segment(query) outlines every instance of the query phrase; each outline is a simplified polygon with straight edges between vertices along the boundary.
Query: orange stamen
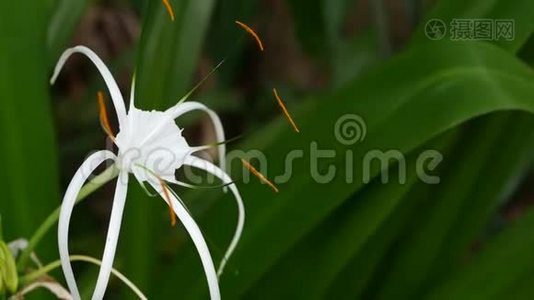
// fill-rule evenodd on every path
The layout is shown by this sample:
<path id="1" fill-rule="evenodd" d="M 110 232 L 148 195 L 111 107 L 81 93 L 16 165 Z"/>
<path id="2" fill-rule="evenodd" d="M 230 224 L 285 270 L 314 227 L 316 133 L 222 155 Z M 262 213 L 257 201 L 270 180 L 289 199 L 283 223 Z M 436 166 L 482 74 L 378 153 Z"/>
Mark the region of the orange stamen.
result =
<path id="1" fill-rule="evenodd" d="M 242 162 L 245 167 L 251 172 L 262 182 L 268 185 L 274 192 L 278 193 L 279 191 L 279 189 L 270 181 L 262 174 L 253 167 L 250 163 L 243 159 L 241 159 Z"/>
<path id="2" fill-rule="evenodd" d="M 291 116 L 281 97 L 280 97 L 276 88 L 273 88 L 273 92 L 278 102 L 278 103 L 286 117 L 292 126 L 294 128 L 295 132 L 300 133 L 300 131 L 295 122 Z"/>
<path id="3" fill-rule="evenodd" d="M 264 48 L 263 43 L 260 37 L 259 36 L 252 28 L 245 24 L 239 21 L 235 21 L 235 23 L 242 27 L 244 29 L 251 35 L 253 36 L 253 37 L 256 41 L 261 51 L 264 51 Z"/>
<path id="4" fill-rule="evenodd" d="M 176 225 L 176 215 L 175 215 L 173 206 L 169 193 L 168 188 L 164 181 L 160 178 L 158 176 L 158 180 L 163 190 L 163 193 L 166 201 L 167 201 L 169 208 L 169 212 L 171 220 L 171 225 L 174 226 Z"/>
<path id="5" fill-rule="evenodd" d="M 112 130 L 110 125 L 108 116 L 105 103 L 104 96 L 103 92 L 99 91 L 98 94 L 99 114 L 101 125 L 108 136 L 111 140 L 115 141 L 115 138 Z"/>
<path id="6" fill-rule="evenodd" d="M 163 3 L 166 8 L 167 11 L 172 21 L 176 20 L 175 19 L 175 16 L 174 11 L 170 3 L 169 4 L 169 0 L 162 0 Z"/>

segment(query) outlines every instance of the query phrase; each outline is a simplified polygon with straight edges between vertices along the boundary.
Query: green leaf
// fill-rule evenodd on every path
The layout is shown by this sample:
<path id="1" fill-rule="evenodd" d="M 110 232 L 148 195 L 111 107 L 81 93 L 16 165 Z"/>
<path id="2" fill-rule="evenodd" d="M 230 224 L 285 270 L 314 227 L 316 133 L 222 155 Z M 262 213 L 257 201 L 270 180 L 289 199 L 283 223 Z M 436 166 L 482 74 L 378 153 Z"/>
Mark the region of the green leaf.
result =
<path id="1" fill-rule="evenodd" d="M 257 133 L 255 139 L 242 149 L 261 149 L 270 159 L 269 174 L 279 175 L 284 173 L 283 157 L 293 149 L 305 149 L 303 158 L 293 162 L 293 178 L 286 184 L 280 186 L 282 193 L 274 196 L 268 192 L 261 193 L 261 186 L 253 183 L 240 186 L 247 208 L 247 223 L 242 240 L 231 263 L 239 270 L 238 275 L 229 272 L 221 279 L 224 295 L 231 298 L 242 295 L 285 253 L 344 202 L 348 197 L 361 189 L 364 185 L 358 181 L 353 184 L 346 184 L 342 175 L 325 185 L 315 183 L 309 174 L 310 157 L 307 153 L 311 142 L 316 142 L 322 147 L 343 153 L 348 149 L 335 140 L 333 128 L 338 118 L 348 113 L 358 114 L 366 120 L 368 131 L 368 139 L 354 148 L 355 161 L 361 161 L 367 151 L 375 149 L 397 149 L 404 153 L 409 153 L 434 137 L 469 120 L 481 115 L 502 110 L 514 109 L 532 111 L 534 103 L 531 99 L 534 89 L 531 83 L 533 76 L 528 68 L 500 48 L 486 44 L 476 43 L 445 43 L 427 44 L 412 48 L 391 61 L 385 66 L 352 83 L 342 90 L 313 103 L 296 113 L 295 118 L 300 121 L 302 134 L 296 135 L 279 123 Z M 231 229 L 224 235 L 221 228 L 232 228 L 232 219 L 221 219 L 227 202 L 219 201 L 205 217 L 204 231 L 221 233 L 220 241 L 230 240 Z M 335 166 L 340 174 L 345 172 L 344 158 L 340 155 L 321 164 Z M 206 195 L 197 192 L 199 199 L 207 199 Z M 191 290 L 191 282 L 186 279 L 184 284 Z M 203 284 L 199 284 L 198 293 L 203 291 Z M 199 276 L 196 280 L 203 283 L 203 277 Z M 227 242 L 220 242 L 217 246 L 221 247 Z M 189 271 L 195 267 L 183 267 Z M 372 174 L 379 174 L 378 168 Z"/>
<path id="2" fill-rule="evenodd" d="M 501 204 L 518 184 L 532 158 L 531 154 L 534 149 L 534 134 L 532 130 L 534 123 L 530 115 L 518 113 L 512 113 L 505 127 L 506 128 L 496 144 L 499 145 L 499 151 L 492 150 L 491 155 L 480 174 L 485 176 L 479 176 L 473 185 L 471 185 L 469 194 L 465 199 L 459 215 L 448 235 L 443 247 L 438 255 L 439 259 L 432 268 L 432 277 L 437 281 L 460 267 L 471 246 L 472 242 L 479 236 L 483 234 L 485 228 Z"/>
<path id="3" fill-rule="evenodd" d="M 400 299 L 411 299 L 416 296 L 424 281 L 434 270 L 430 268 L 438 256 L 441 247 L 446 247 L 444 241 L 459 214 L 464 201 L 468 201 L 467 197 L 470 191 L 470 187 L 474 184 L 493 150 L 494 144 L 499 141 L 502 135 L 506 130 L 505 124 L 509 115 L 493 115 L 489 120 L 483 119 L 479 120 L 474 129 L 466 132 L 464 141 L 455 153 L 450 154 L 456 160 L 438 188 L 434 191 L 433 204 L 416 218 L 417 225 L 406 240 L 402 241 L 395 259 L 391 264 L 387 275 L 383 280 L 377 299 L 389 299 L 393 297 Z"/>
<path id="4" fill-rule="evenodd" d="M 531 272 L 526 275 L 524 275 L 518 280 L 508 289 L 495 298 L 496 299 L 524 300 L 531 299 L 534 294 L 534 286 L 532 283 L 534 279 L 534 275 Z"/>
<path id="5" fill-rule="evenodd" d="M 366 242 L 399 207 L 406 195 L 417 181 L 416 166 L 419 155 L 426 149 L 416 151 L 410 156 L 406 158 L 407 174 L 400 174 L 398 165 L 393 165 L 390 170 L 391 177 L 389 183 L 385 184 L 378 178 L 371 184 L 353 196 L 324 222 L 278 262 L 257 284 L 258 288 L 247 294 L 246 298 L 263 299 L 278 299 L 287 298 L 310 299 L 319 299 L 336 276 Z M 441 153 L 452 144 L 457 135 L 451 134 L 439 140 L 439 145 L 429 145 L 429 149 L 437 149 Z M 405 182 L 399 180 L 406 175 Z M 272 287 L 266 291 L 265 286 Z M 313 270 L 322 270 L 317 273 Z M 293 279 L 288 282 L 288 277 Z"/>
<path id="6" fill-rule="evenodd" d="M 3 259 L 0 259 L 2 266 L 0 270 L 3 274 L 2 273 L 3 280 L 5 284 L 6 289 L 11 293 L 16 293 L 18 286 L 18 275 L 15 261 L 9 249 L 6 244 L 2 241 L 0 241 L 0 251 L 2 254 Z"/>
<path id="7" fill-rule="evenodd" d="M 235 77 L 243 71 L 241 65 L 243 62 L 242 58 L 245 54 L 245 47 L 253 47 L 256 52 L 256 46 L 247 33 L 235 24 L 236 20 L 249 23 L 257 13 L 259 5 L 257 0 L 235 0 L 233 1 L 218 2 L 215 9 L 212 23 L 208 37 L 206 41 L 206 51 L 208 51 L 212 59 L 214 64 L 226 57 L 223 67 L 217 71 L 217 81 L 231 86 L 237 78 Z M 221 104 L 220 96 L 214 98 L 214 104 Z M 255 27 L 260 24 L 250 23 L 250 25 Z M 209 101 L 208 96 L 204 101 Z M 261 30 L 261 26 L 257 29 Z"/>
<path id="8" fill-rule="evenodd" d="M 199 1 L 176 1 L 172 2 L 177 19 L 173 23 L 159 1 L 153 1 L 149 3 L 146 19 L 143 25 L 143 29 L 137 67 L 138 91 L 136 104 L 140 107 L 151 109 L 165 109 L 172 105 L 176 104 L 179 99 L 187 93 L 192 86 L 192 78 L 200 56 L 212 12 L 215 4 L 215 0 L 203 0 Z"/>
<path id="9" fill-rule="evenodd" d="M 48 24 L 47 40 L 46 43 L 49 55 L 48 54 L 50 66 L 53 66 L 58 58 L 64 50 L 74 31 L 77 27 L 79 21 L 88 6 L 87 0 L 80 0 L 76 1 L 68 0 L 57 0 L 53 9 L 52 15 Z"/>
<path id="10" fill-rule="evenodd" d="M 0 297 L 1 297 L 0 299 L 3 299 L 5 296 L 5 289 L 4 284 L 5 286 L 4 282 L 2 273 L 3 273 L 2 267 L 0 265 Z M 1 259 L 0 261 L 1 263 Z"/>
<path id="11" fill-rule="evenodd" d="M 431 186 L 419 182 L 402 201 L 402 205 L 392 213 L 393 214 L 356 254 L 352 258 L 350 262 L 345 265 L 344 270 L 339 273 L 336 279 L 326 292 L 322 297 L 330 299 L 360 299 L 364 298 L 363 293 L 371 286 L 380 285 L 381 279 L 378 273 L 381 266 L 387 264 L 387 256 L 391 251 L 393 244 L 404 236 L 409 230 L 408 223 L 415 215 L 420 208 L 430 196 Z M 375 277 L 379 277 L 376 284 L 372 285 L 372 281 Z"/>
<path id="12" fill-rule="evenodd" d="M 5 255 L 3 251 L 0 251 L 0 296 L 4 296 L 5 292 L 5 285 L 4 278 L 6 259 Z M 3 241 L 0 241 L 0 243 L 3 243 Z"/>
<path id="13" fill-rule="evenodd" d="M 497 299 L 496 297 L 502 294 L 525 276 L 529 274 L 534 266 L 534 235 L 531 234 L 534 227 L 534 213 L 531 208 L 527 214 L 520 218 L 507 228 L 488 244 L 478 256 L 467 266 L 453 275 L 450 279 L 433 291 L 426 299 Z"/>
<path id="14" fill-rule="evenodd" d="M 45 1 L 34 2 L 17 1 L 13 2 L 3 2 L 0 7 L 0 87 L 2 102 L 0 109 L 0 135 L 2 139 L 0 146 L 0 164 L 2 168 L 0 175 L 0 189 L 2 193 L 0 208 L 4 221 L 4 238 L 8 240 L 23 236 L 28 237 L 37 226 L 60 202 L 58 187 L 57 152 L 48 94 L 47 57 L 45 43 L 47 18 L 46 20 L 47 6 Z M 51 234 L 47 240 L 38 250 L 41 257 L 49 258 L 55 249 L 55 240 Z"/>
<path id="15" fill-rule="evenodd" d="M 3 241 L 4 237 L 3 232 L 3 223 L 2 216 L 0 213 L 0 241 Z"/>

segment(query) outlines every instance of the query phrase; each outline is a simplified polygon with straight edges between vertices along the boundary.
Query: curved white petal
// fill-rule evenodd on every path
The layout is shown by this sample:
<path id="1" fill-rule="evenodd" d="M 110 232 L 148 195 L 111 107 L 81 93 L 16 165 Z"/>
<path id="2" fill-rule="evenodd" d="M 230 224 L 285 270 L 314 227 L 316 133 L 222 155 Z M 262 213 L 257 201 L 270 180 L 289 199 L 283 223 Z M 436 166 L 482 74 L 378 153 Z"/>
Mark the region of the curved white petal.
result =
<path id="1" fill-rule="evenodd" d="M 76 46 L 76 47 L 68 49 L 64 52 L 58 61 L 55 68 L 54 73 L 50 81 L 51 84 L 54 84 L 65 63 L 73 54 L 78 53 L 82 54 L 89 58 L 97 68 L 101 74 L 109 90 L 118 118 L 119 125 L 121 127 L 126 117 L 126 112 L 124 100 L 117 84 L 111 73 L 102 60 L 90 49 L 84 46 Z"/>
<path id="2" fill-rule="evenodd" d="M 170 200 L 172 201 L 172 207 L 175 213 L 189 234 L 199 254 L 204 270 L 207 279 L 211 300 L 221 300 L 217 274 L 207 245 L 200 229 L 192 217 L 187 210 L 177 198 L 171 193 L 169 193 Z M 161 186 L 151 180 L 149 181 L 152 186 L 161 196 L 165 201 L 165 196 Z"/>
<path id="3" fill-rule="evenodd" d="M 94 291 L 92 299 L 97 300 L 103 299 L 109 281 L 110 275 L 112 271 L 116 248 L 120 231 L 127 191 L 128 183 L 128 172 L 121 172 L 118 178 L 114 198 L 110 221 L 106 241 L 104 252 L 100 269 L 95 290 Z"/>
<path id="4" fill-rule="evenodd" d="M 215 112 L 204 105 L 200 103 L 191 101 L 189 102 L 180 103 L 173 107 L 167 110 L 167 113 L 170 113 L 173 119 L 175 119 L 186 113 L 197 110 L 204 112 L 209 116 L 213 124 L 215 130 L 218 146 L 219 165 L 222 170 L 226 172 L 226 163 L 225 159 L 226 155 L 226 145 L 224 144 L 225 138 L 224 129 L 221 120 Z"/>
<path id="5" fill-rule="evenodd" d="M 92 154 L 81 166 L 77 171 L 71 181 L 68 187 L 62 202 L 58 224 L 58 244 L 61 262 L 64 275 L 70 291 L 72 295 L 75 299 L 80 299 L 80 295 L 76 283 L 69 257 L 68 244 L 69 223 L 79 192 L 85 182 L 94 170 L 102 163 L 107 160 L 116 160 L 116 156 L 110 151 L 104 150 Z"/>
<path id="6" fill-rule="evenodd" d="M 191 166 L 203 170 L 216 176 L 222 180 L 224 184 L 229 184 L 228 186 L 234 195 L 237 203 L 238 209 L 238 220 L 236 229 L 234 235 L 230 244 L 220 264 L 218 271 L 218 276 L 220 276 L 223 272 L 227 262 L 233 253 L 240 239 L 243 230 L 245 218 L 245 211 L 243 201 L 237 187 L 226 173 L 210 162 L 193 156 L 189 156 L 184 160 L 184 165 Z"/>

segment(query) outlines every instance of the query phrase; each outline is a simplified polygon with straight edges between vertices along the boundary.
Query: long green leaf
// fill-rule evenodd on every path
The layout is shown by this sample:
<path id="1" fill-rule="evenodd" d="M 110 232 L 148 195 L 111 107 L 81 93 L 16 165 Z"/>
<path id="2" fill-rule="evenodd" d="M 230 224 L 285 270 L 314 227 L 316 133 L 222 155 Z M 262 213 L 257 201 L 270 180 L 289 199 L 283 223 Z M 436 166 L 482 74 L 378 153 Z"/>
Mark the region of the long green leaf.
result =
<path id="1" fill-rule="evenodd" d="M 521 218 L 495 238 L 470 265 L 456 273 L 453 277 L 434 291 L 426 299 L 494 299 L 509 289 L 520 279 L 529 274 L 534 266 L 534 235 L 531 234 L 534 227 L 534 212 L 530 209 L 527 214 Z"/>
<path id="2" fill-rule="evenodd" d="M 58 0 L 54 6 L 52 15 L 48 24 L 47 40 L 46 42 L 48 52 L 49 62 L 51 67 L 55 65 L 57 59 L 67 45 L 70 39 L 72 34 L 76 28 L 80 19 L 87 7 L 87 0 L 80 0 L 76 1 L 68 0 Z"/>
<path id="3" fill-rule="evenodd" d="M 43 1 L 36 3 L 18 1 L 14 2 L 4 2 L 0 6 L 0 92 L 1 96 L 0 115 L 0 133 L 2 137 L 0 144 L 0 163 L 2 170 L 0 177 L 0 188 L 3 192 L 0 208 L 4 222 L 4 234 L 7 241 L 21 237 L 29 237 L 38 224 L 60 203 L 58 187 L 57 155 L 48 94 L 47 75 L 47 53 L 45 44 L 47 17 L 47 4 Z M 46 258 L 50 258 L 55 240 L 51 234 L 37 251 Z"/>
<path id="4" fill-rule="evenodd" d="M 534 125 L 534 121 L 529 115 L 514 113 L 508 123 L 504 132 L 496 144 L 500 146 L 494 149 L 484 168 L 480 173 L 485 175 L 478 177 L 476 182 L 471 186 L 468 201 L 464 201 L 460 216 L 456 220 L 454 226 L 450 231 L 445 244 L 439 255 L 439 259 L 432 269 L 432 277 L 437 280 L 460 267 L 474 240 L 484 233 L 484 228 L 495 214 L 497 209 L 522 177 L 525 168 L 532 159 L 531 154 L 534 149 L 534 133 L 532 129 Z"/>
<path id="5" fill-rule="evenodd" d="M 385 66 L 352 83 L 345 89 L 325 98 L 331 100 L 312 104 L 295 117 L 301 121 L 302 135 L 295 135 L 277 123 L 278 136 L 271 127 L 270 137 L 256 145 L 244 146 L 251 148 L 262 148 L 267 156 L 271 158 L 269 168 L 271 174 L 283 174 L 283 157 L 290 151 L 296 148 L 308 149 L 310 142 L 315 141 L 320 145 L 344 153 L 347 149 L 335 140 L 333 129 L 337 119 L 347 113 L 355 113 L 366 118 L 369 137 L 355 149 L 355 161 L 360 160 L 369 149 L 398 149 L 405 153 L 410 152 L 435 136 L 468 120 L 481 115 L 501 110 L 515 109 L 532 111 L 534 104 L 530 96 L 533 92 L 531 71 L 503 50 L 487 44 L 441 43 L 414 47 Z M 240 186 L 245 199 L 255 199 L 247 201 L 248 221 L 242 241 L 232 262 L 239 270 L 239 275 L 232 274 L 222 277 L 223 291 L 227 298 L 241 295 L 290 248 L 351 195 L 363 187 L 360 181 L 348 186 L 340 175 L 327 185 L 316 184 L 309 175 L 309 157 L 306 153 L 304 158 L 296 161 L 293 166 L 294 176 L 290 182 L 281 186 L 283 192 L 275 197 L 267 192 L 258 194 L 261 188 L 255 184 Z M 215 218 L 221 210 L 222 202 L 208 214 L 203 228 L 208 232 L 218 228 L 232 228 L 232 222 Z M 336 166 L 340 174 L 344 174 L 343 157 L 330 160 Z M 262 139 L 262 132 L 257 132 L 257 140 Z M 232 233 L 228 229 L 227 240 Z M 258 146 L 272 143 L 268 146 Z"/>
<path id="6" fill-rule="evenodd" d="M 307 237 L 303 240 L 293 249 L 257 284 L 258 288 L 249 293 L 245 298 L 264 299 L 284 298 L 319 299 L 336 276 L 365 243 L 399 207 L 406 194 L 418 180 L 416 169 L 417 160 L 421 152 L 416 151 L 407 160 L 408 171 L 405 183 L 399 183 L 399 170 L 397 164 L 391 167 L 389 183 L 384 185 L 379 177 L 362 191 L 356 194 Z M 441 152 L 450 145 L 456 136 L 450 133 L 447 137 L 439 139 L 438 145 L 429 145 L 429 149 L 436 149 Z M 281 278 L 280 274 L 284 274 L 292 279 L 289 283 L 285 276 Z M 271 287 L 268 291 L 264 289 L 265 285 Z"/>
<path id="7" fill-rule="evenodd" d="M 494 144 L 498 142 L 504 130 L 508 115 L 494 115 L 489 121 L 481 119 L 474 130 L 466 132 L 468 138 L 455 153 L 450 154 L 455 160 L 448 173 L 439 187 L 434 191 L 433 204 L 429 210 L 421 211 L 419 216 L 415 220 L 417 225 L 399 249 L 395 260 L 390 266 L 388 274 L 384 279 L 377 299 L 388 299 L 392 297 L 400 299 L 410 299 L 417 297 L 417 293 L 430 271 L 430 267 L 435 261 L 442 246 L 446 247 L 444 241 L 454 222 L 460 213 L 461 208 L 469 193 L 471 187 L 475 182 L 491 153 Z"/>
<path id="8" fill-rule="evenodd" d="M 336 279 L 322 297 L 330 299 L 360 299 L 364 298 L 363 294 L 368 290 L 370 286 L 380 285 L 381 279 L 379 272 L 380 266 L 388 263 L 386 256 L 391 252 L 392 245 L 398 240 L 404 238 L 405 232 L 409 232 L 408 222 L 412 219 L 430 195 L 431 186 L 420 183 L 415 185 L 407 196 L 402 200 L 402 204 L 393 214 L 356 254 L 338 275 Z M 376 284 L 372 284 L 374 277 L 379 277 Z"/>

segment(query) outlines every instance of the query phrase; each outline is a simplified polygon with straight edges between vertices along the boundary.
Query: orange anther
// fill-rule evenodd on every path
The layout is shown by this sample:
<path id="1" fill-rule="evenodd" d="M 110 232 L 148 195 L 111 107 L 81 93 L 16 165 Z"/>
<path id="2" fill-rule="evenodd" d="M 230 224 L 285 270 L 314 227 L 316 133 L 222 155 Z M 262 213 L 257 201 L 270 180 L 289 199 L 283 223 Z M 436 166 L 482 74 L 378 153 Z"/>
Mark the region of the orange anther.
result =
<path id="1" fill-rule="evenodd" d="M 175 19 L 175 16 L 174 11 L 170 3 L 169 4 L 169 0 L 162 0 L 163 3 L 166 8 L 167 11 L 172 21 L 176 20 Z"/>
<path id="2" fill-rule="evenodd" d="M 264 51 L 264 48 L 263 43 L 260 37 L 259 36 L 252 28 L 245 24 L 239 21 L 235 21 L 235 23 L 242 27 L 244 29 L 251 35 L 253 36 L 253 37 L 256 41 L 261 51 Z"/>
<path id="3" fill-rule="evenodd" d="M 105 103 L 104 96 L 103 92 L 99 91 L 98 94 L 99 114 L 101 125 L 108 136 L 111 140 L 115 141 L 115 138 L 109 122 L 108 116 Z"/>
<path id="4" fill-rule="evenodd" d="M 294 129 L 298 134 L 300 131 L 295 122 L 291 116 L 281 97 L 280 97 L 276 88 L 273 88 L 273 92 L 278 102 L 278 103 L 286 117 Z"/>
<path id="5" fill-rule="evenodd" d="M 245 167 L 262 182 L 268 185 L 274 192 L 278 193 L 279 191 L 279 189 L 270 181 L 262 174 L 253 167 L 250 163 L 243 159 L 241 159 L 242 162 Z"/>
<path id="6" fill-rule="evenodd" d="M 158 180 L 163 190 L 163 193 L 166 201 L 167 201 L 169 208 L 169 212 L 171 220 L 171 225 L 174 226 L 176 225 L 176 216 L 174 212 L 173 204 L 170 197 L 168 189 L 168 187 L 164 181 L 160 178 L 158 176 Z"/>

